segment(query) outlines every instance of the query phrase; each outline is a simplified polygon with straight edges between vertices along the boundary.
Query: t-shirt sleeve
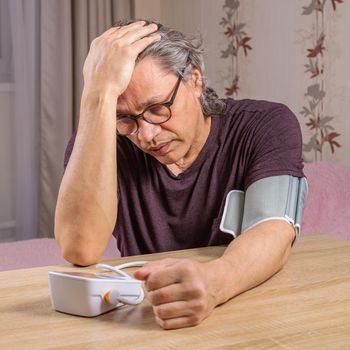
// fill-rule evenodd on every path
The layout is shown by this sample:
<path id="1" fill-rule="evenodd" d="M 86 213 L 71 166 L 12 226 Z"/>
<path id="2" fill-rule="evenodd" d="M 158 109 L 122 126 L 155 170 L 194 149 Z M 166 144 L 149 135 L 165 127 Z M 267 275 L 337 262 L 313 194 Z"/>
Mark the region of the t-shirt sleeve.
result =
<path id="1" fill-rule="evenodd" d="M 76 134 L 74 133 L 71 137 L 67 145 L 64 156 L 64 170 L 65 170 L 68 164 L 71 154 L 72 153 L 75 141 Z"/>
<path id="2" fill-rule="evenodd" d="M 304 176 L 303 171 L 302 146 L 302 138 L 300 126 L 298 121 L 294 114 L 285 106 L 280 104 L 271 104 L 273 106 L 266 111 L 258 113 L 253 124 L 253 132 L 251 152 L 244 183 L 245 190 L 254 182 L 265 177 L 281 175 L 288 175 L 300 177 Z"/>

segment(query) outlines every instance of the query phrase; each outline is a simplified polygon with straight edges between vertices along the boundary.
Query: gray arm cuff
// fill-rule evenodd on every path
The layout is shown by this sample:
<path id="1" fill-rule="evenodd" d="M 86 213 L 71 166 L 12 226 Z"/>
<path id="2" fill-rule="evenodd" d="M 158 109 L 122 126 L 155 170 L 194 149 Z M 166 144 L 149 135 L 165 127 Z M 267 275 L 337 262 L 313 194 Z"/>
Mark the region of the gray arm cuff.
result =
<path id="1" fill-rule="evenodd" d="M 261 223 L 266 221 L 275 219 L 284 220 L 290 223 L 294 228 L 298 236 L 300 233 L 300 227 L 302 219 L 307 192 L 307 183 L 306 178 L 300 178 L 287 175 L 281 175 L 264 178 L 255 182 L 249 186 L 246 192 L 240 191 L 232 191 L 227 195 L 223 215 L 220 226 L 220 230 L 231 234 L 235 237 L 244 232 Z"/>

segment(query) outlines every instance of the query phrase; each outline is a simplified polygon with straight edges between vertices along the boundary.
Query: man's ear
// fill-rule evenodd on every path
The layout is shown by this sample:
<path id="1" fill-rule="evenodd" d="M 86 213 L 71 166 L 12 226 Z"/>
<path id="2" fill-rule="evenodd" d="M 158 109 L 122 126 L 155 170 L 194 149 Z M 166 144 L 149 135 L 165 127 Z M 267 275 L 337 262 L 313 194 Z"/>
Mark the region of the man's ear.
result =
<path id="1" fill-rule="evenodd" d="M 203 87 L 203 81 L 202 74 L 199 69 L 195 68 L 193 68 L 191 73 L 191 77 L 189 82 L 194 89 L 196 97 L 200 97 L 202 93 Z"/>

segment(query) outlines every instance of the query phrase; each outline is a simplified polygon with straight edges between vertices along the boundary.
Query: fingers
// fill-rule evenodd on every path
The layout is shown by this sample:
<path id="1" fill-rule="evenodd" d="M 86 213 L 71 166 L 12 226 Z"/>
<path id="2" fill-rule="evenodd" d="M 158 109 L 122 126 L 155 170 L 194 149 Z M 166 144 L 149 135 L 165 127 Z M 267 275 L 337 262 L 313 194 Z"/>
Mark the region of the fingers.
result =
<path id="1" fill-rule="evenodd" d="M 207 305 L 203 299 L 195 299 L 190 301 L 176 301 L 171 303 L 163 304 L 157 306 L 153 306 L 153 310 L 155 317 L 156 322 L 164 329 L 173 329 L 194 326 L 198 324 L 206 318 L 210 313 L 212 309 L 208 309 Z"/>
<path id="2" fill-rule="evenodd" d="M 146 22 L 144 21 L 139 21 L 131 23 L 130 24 L 119 27 L 113 27 L 110 29 L 118 29 L 116 30 L 120 36 L 124 35 L 126 33 L 135 29 L 145 27 Z"/>
<path id="3" fill-rule="evenodd" d="M 158 305 L 153 305 L 153 310 L 155 317 L 156 321 L 162 328 L 167 329 L 172 329 L 193 326 L 198 324 L 205 318 L 209 315 L 213 308 L 214 307 L 209 307 L 207 302 L 204 297 L 199 297 L 197 298 L 193 298 L 189 300 L 176 300 L 166 303 L 162 303 Z"/>
<path id="4" fill-rule="evenodd" d="M 149 45 L 160 39 L 160 35 L 151 35 L 158 29 L 157 25 L 153 24 L 145 26 L 145 21 L 141 21 L 120 27 L 112 27 L 100 36 L 94 39 L 91 43 L 90 49 L 83 68 L 84 84 L 90 87 L 94 86 L 94 91 L 105 94 L 106 92 L 113 98 L 122 94 L 126 89 L 132 77 L 138 55 Z M 141 275 L 140 278 L 146 278 L 147 275 Z"/>
<path id="5" fill-rule="evenodd" d="M 186 303 L 177 302 L 179 303 L 174 303 L 166 309 L 162 309 L 158 307 L 155 307 L 154 310 L 155 319 L 158 325 L 164 329 L 175 329 L 187 327 L 191 327 L 199 324 L 207 315 L 200 313 L 196 313 L 190 312 L 185 315 L 184 311 L 187 307 Z"/>
<path id="6" fill-rule="evenodd" d="M 151 291 L 159 289 L 181 281 L 181 277 L 183 277 L 172 267 L 165 267 L 154 272 L 150 273 L 145 283 L 145 284 L 147 291 Z"/>
<path id="7" fill-rule="evenodd" d="M 185 259 L 177 260 L 172 262 L 168 262 L 164 267 L 154 272 L 152 271 L 148 276 L 145 284 L 147 291 L 151 291 L 155 290 L 177 283 L 184 283 L 189 280 L 190 281 L 196 279 L 198 276 L 196 268 L 196 263 L 190 261 Z"/>
<path id="8" fill-rule="evenodd" d="M 161 36 L 158 34 L 153 34 L 137 41 L 133 44 L 133 46 L 137 52 L 141 52 L 154 42 L 160 41 L 161 40 Z"/>
<path id="9" fill-rule="evenodd" d="M 136 29 L 139 28 L 144 27 L 145 23 L 144 21 L 140 21 L 136 22 L 123 26 L 112 27 L 105 31 L 101 36 L 107 36 L 112 35 L 116 37 L 116 38 L 121 37 L 127 32 L 136 28 Z"/>
<path id="10" fill-rule="evenodd" d="M 162 38 L 159 34 L 153 33 L 157 31 L 158 27 L 155 23 L 144 26 L 145 22 L 141 21 L 140 22 L 136 22 L 126 26 L 120 27 L 115 27 L 111 28 L 97 38 L 98 42 L 105 41 L 109 47 L 114 47 L 118 49 L 127 50 L 127 53 L 133 55 L 131 56 L 137 55 L 154 42 L 158 41 Z"/>
<path id="11" fill-rule="evenodd" d="M 130 45 L 145 37 L 146 37 L 155 32 L 158 30 L 158 26 L 155 24 L 149 24 L 151 25 L 143 26 L 139 26 L 135 27 L 123 32 L 124 27 L 120 29 L 118 35 L 122 32 L 122 36 L 120 38 L 125 44 L 129 44 Z"/>
<path id="12" fill-rule="evenodd" d="M 197 293 L 193 292 L 190 288 L 185 288 L 184 285 L 178 283 L 153 291 L 147 292 L 147 298 L 152 305 L 155 306 L 172 302 L 175 300 L 182 301 L 195 298 Z"/>
<path id="13" fill-rule="evenodd" d="M 200 300 L 194 300 L 189 302 L 185 301 L 178 301 L 153 307 L 153 311 L 155 316 L 161 318 L 159 319 L 167 320 L 182 317 L 190 317 L 194 318 L 197 314 L 198 318 L 205 317 L 199 315 L 203 315 L 206 308 L 206 306 L 204 302 Z"/>
<path id="14" fill-rule="evenodd" d="M 171 319 L 164 320 L 156 316 L 155 319 L 158 325 L 164 329 L 166 330 L 177 329 L 182 328 L 195 326 L 201 322 L 195 319 L 197 318 L 187 317 L 182 317 Z"/>
<path id="15" fill-rule="evenodd" d="M 178 301 L 166 304 L 165 304 L 158 306 L 153 306 L 153 312 L 155 316 L 161 319 L 165 320 L 180 317 L 184 317 L 189 316 L 193 313 L 188 309 L 187 305 L 188 306 L 186 301 Z"/>
<path id="16" fill-rule="evenodd" d="M 130 45 L 139 40 L 147 36 L 158 30 L 158 26 L 153 23 L 145 26 L 145 21 L 140 21 L 138 22 L 132 23 L 128 25 L 120 27 L 112 27 L 102 34 L 99 38 L 104 38 L 104 37 L 115 40 L 120 40 L 125 45 Z"/>
<path id="17" fill-rule="evenodd" d="M 153 309 L 157 323 L 164 329 L 172 329 L 193 326 L 198 324 L 209 315 L 216 305 L 213 301 L 211 296 L 208 292 L 203 275 L 204 266 L 190 260 L 184 259 L 168 259 L 149 263 L 139 270 L 140 275 L 145 276 L 145 286 L 147 290 L 147 298 L 153 307 Z"/>
<path id="18" fill-rule="evenodd" d="M 134 275 L 135 278 L 141 280 L 146 280 L 151 273 L 155 273 L 156 271 L 160 271 L 166 267 L 173 265 L 177 260 L 168 258 L 169 259 L 165 259 L 151 262 L 148 263 L 143 267 L 135 272 Z"/>

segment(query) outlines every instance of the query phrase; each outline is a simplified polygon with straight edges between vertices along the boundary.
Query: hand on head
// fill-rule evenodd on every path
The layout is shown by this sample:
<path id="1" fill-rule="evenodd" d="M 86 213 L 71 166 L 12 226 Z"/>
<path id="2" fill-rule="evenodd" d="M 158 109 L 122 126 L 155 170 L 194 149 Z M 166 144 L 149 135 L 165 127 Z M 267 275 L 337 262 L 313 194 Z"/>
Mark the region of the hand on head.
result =
<path id="1" fill-rule="evenodd" d="M 138 21 L 125 26 L 111 28 L 92 41 L 89 53 L 86 59 L 83 70 L 84 79 L 84 83 L 95 90 L 99 90 L 102 94 L 107 93 L 111 93 L 116 97 L 120 96 L 127 87 L 131 79 L 137 57 L 146 47 L 155 42 L 160 40 L 160 35 L 154 33 L 159 27 L 155 24 L 145 25 L 145 21 Z"/>

